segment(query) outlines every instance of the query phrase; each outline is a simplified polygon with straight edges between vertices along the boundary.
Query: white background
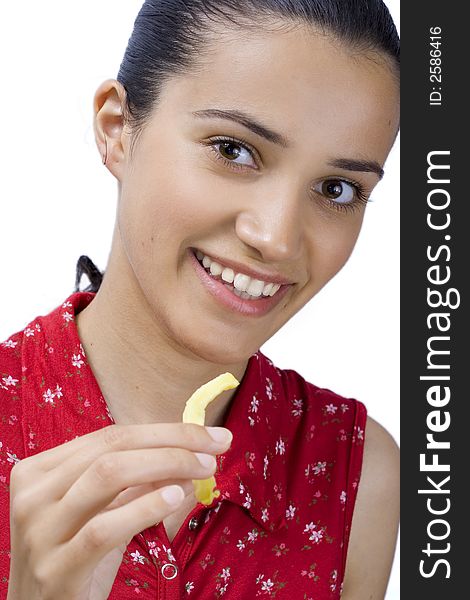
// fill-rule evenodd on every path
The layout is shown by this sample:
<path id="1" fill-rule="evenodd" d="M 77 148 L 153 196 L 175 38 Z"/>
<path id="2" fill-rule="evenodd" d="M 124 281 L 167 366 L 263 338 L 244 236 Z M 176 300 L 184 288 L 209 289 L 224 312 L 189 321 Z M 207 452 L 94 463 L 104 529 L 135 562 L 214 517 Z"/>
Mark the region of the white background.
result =
<path id="1" fill-rule="evenodd" d="M 53 0 L 41 2 L 23 0 L 19 2 L 2 2 L 0 10 L 0 56 L 2 91 L 0 95 L 0 112 L 2 119 L 0 214 L 0 342 L 21 329 L 36 316 L 49 313 L 73 292 L 76 261 L 81 254 L 87 254 L 101 270 L 105 269 L 110 248 L 117 196 L 117 182 L 101 163 L 92 130 L 92 104 L 95 90 L 103 80 L 116 77 L 135 19 L 143 0 L 82 0 L 79 4 Z M 292 368 L 314 383 L 365 403 L 371 416 L 384 425 L 399 443 L 399 137 L 385 166 L 386 176 L 374 191 L 356 249 L 346 266 L 311 302 L 261 348 L 280 368 Z M 399 596 L 398 550 L 385 600 L 397 600 Z M 399 0 L 388 0 L 387 4 L 399 28 Z M 89 283 L 84 275 L 81 290 Z"/>

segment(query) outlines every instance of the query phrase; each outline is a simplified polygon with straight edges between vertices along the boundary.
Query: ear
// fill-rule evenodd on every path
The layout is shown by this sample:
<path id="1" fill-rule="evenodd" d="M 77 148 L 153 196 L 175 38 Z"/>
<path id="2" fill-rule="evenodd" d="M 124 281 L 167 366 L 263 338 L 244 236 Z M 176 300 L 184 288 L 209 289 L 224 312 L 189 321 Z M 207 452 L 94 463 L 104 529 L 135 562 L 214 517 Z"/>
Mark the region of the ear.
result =
<path id="1" fill-rule="evenodd" d="M 94 101 L 94 130 L 96 142 L 101 158 L 107 156 L 106 166 L 121 183 L 125 170 L 130 141 L 130 137 L 124 126 L 124 108 L 126 100 L 126 92 L 121 83 L 114 79 L 108 79 L 101 84 L 95 92 Z"/>

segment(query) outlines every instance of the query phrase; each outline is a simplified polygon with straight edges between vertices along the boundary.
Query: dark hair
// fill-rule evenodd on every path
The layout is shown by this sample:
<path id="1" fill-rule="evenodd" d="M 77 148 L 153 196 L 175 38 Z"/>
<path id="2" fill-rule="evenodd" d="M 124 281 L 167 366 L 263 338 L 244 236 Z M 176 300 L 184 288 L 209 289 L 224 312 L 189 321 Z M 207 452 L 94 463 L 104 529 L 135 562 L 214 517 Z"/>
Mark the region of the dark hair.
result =
<path id="1" fill-rule="evenodd" d="M 349 45 L 351 49 L 360 52 L 378 52 L 390 58 L 398 75 L 400 60 L 400 43 L 397 31 L 388 9 L 382 0 L 239 0 L 235 3 L 231 0 L 145 0 L 138 14 L 117 78 L 126 91 L 126 105 L 124 109 L 124 118 L 131 132 L 130 156 L 132 156 L 135 143 L 151 117 L 160 97 L 165 82 L 175 76 L 188 74 L 204 68 L 204 61 L 208 57 L 218 33 L 224 35 L 217 27 L 227 25 L 233 29 L 284 31 L 306 24 Z M 76 292 L 83 272 L 89 276 L 91 284 L 85 291 L 97 292 L 104 276 L 87 256 L 81 256 L 77 264 Z"/>
<path id="2" fill-rule="evenodd" d="M 100 272 L 91 259 L 87 255 L 83 255 L 78 258 L 76 269 L 76 276 L 74 292 L 78 292 L 82 275 L 86 274 L 90 281 L 90 285 L 82 291 L 91 292 L 97 292 L 101 284 L 104 273 Z"/>

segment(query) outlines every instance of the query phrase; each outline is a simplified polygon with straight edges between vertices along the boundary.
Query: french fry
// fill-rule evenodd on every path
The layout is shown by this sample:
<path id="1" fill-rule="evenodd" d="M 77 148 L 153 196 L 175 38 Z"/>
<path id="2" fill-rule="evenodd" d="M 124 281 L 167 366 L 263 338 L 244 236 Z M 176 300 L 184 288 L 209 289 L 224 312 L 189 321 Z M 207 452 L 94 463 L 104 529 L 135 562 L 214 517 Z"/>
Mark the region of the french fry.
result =
<path id="1" fill-rule="evenodd" d="M 198 388 L 187 401 L 184 410 L 182 420 L 185 423 L 194 423 L 204 426 L 205 422 L 205 411 L 208 405 L 220 394 L 224 391 L 236 388 L 240 383 L 231 373 L 227 372 L 220 375 Z M 216 484 L 215 477 L 213 476 L 204 480 L 193 480 L 196 499 L 204 505 L 210 505 L 214 498 L 220 497 L 220 491 L 215 488 Z"/>

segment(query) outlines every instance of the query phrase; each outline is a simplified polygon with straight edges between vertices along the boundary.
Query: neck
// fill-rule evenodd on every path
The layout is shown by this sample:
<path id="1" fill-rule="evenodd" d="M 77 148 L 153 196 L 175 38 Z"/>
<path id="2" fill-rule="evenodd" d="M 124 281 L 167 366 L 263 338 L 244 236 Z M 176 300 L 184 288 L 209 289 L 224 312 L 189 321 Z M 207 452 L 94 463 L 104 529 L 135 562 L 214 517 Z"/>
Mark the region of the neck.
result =
<path id="1" fill-rule="evenodd" d="M 240 381 L 244 375 L 248 361 L 232 365 L 208 362 L 188 349 L 181 347 L 162 330 L 148 306 L 134 290 L 124 289 L 114 283 L 131 280 L 114 273 L 115 264 L 111 258 L 100 288 L 92 302 L 76 316 L 78 333 L 89 363 L 115 422 L 119 424 L 132 424 L 158 422 L 181 422 L 182 414 L 187 400 L 196 389 L 221 373 L 229 371 Z M 206 426 L 223 426 L 229 404 L 237 388 L 222 393 L 206 410 Z"/>

